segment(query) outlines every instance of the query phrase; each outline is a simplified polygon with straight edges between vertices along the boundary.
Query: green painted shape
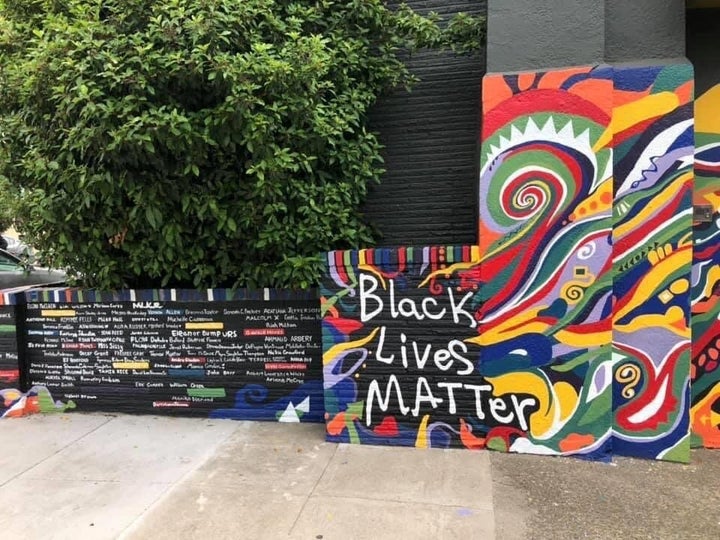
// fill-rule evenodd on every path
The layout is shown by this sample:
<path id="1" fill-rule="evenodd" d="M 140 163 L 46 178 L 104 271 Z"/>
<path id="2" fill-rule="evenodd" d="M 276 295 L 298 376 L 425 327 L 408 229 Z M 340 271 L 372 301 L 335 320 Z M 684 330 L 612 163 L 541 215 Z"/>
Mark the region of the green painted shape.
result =
<path id="1" fill-rule="evenodd" d="M 356 444 L 361 444 L 362 442 L 355 426 L 353 418 L 356 417 L 361 419 L 363 418 L 365 402 L 361 401 L 350 404 L 347 409 L 346 424 L 348 431 L 350 442 Z"/>
<path id="2" fill-rule="evenodd" d="M 226 397 L 226 392 L 225 388 L 190 388 L 186 390 L 189 397 L 204 397 L 209 398 L 222 397 Z"/>
<path id="3" fill-rule="evenodd" d="M 489 187 L 488 194 L 489 199 L 495 201 L 502 201 L 501 191 L 507 183 L 507 179 L 511 178 L 521 169 L 527 166 L 540 166 L 554 172 L 568 191 L 563 198 L 561 191 L 554 191 L 551 186 L 544 183 L 537 183 L 536 187 L 546 192 L 546 201 L 544 210 L 536 214 L 523 223 L 517 230 L 521 230 L 525 233 L 547 219 L 547 215 L 559 209 L 565 209 L 575 196 L 575 180 L 571 172 L 561 159 L 542 150 L 528 150 L 522 153 L 506 158 L 500 165 L 496 166 L 492 182 Z M 508 215 L 500 205 L 495 206 L 491 205 L 489 212 L 493 219 L 502 227 L 518 227 L 517 219 Z"/>
<path id="4" fill-rule="evenodd" d="M 333 391 L 326 389 L 324 392 L 324 402 L 325 410 L 329 417 L 330 418 L 339 412 L 340 410 L 339 402 Z"/>
<path id="5" fill-rule="evenodd" d="M 299 420 L 302 418 L 305 413 L 302 411 L 295 409 L 293 411 L 298 419 Z M 285 414 L 286 410 L 287 409 L 284 409 L 280 411 L 277 411 L 275 416 L 278 420 Z"/>
<path id="6" fill-rule="evenodd" d="M 355 274 L 354 269 L 351 258 L 351 251 L 348 250 L 343 253 L 343 258 L 344 268 L 348 276 L 349 281 L 353 283 L 357 283 L 357 278 Z"/>
<path id="7" fill-rule="evenodd" d="M 657 77 L 651 91 L 655 94 L 662 92 L 673 92 L 680 86 L 686 83 L 694 78 L 693 68 L 689 62 L 685 64 L 676 64 L 668 66 L 661 70 Z"/>
<path id="8" fill-rule="evenodd" d="M 703 448 L 704 444 L 704 441 L 702 437 L 694 432 L 691 435 L 690 440 L 690 444 L 691 448 Z"/>
<path id="9" fill-rule="evenodd" d="M 508 451 L 507 447 L 505 443 L 500 437 L 494 437 L 487 442 L 487 448 L 490 449 L 503 452 L 507 452 Z"/>
<path id="10" fill-rule="evenodd" d="M 326 300 L 321 307 L 321 316 L 324 317 L 327 312 L 337 303 L 340 298 L 340 293 L 337 293 L 339 294 L 335 296 Z"/>
<path id="11" fill-rule="evenodd" d="M 40 391 L 38 394 L 38 404 L 39 408 L 42 413 L 53 413 L 60 412 L 63 410 L 57 408 L 49 392 L 50 391 Z"/>
<path id="12" fill-rule="evenodd" d="M 691 439 L 689 434 L 683 438 L 680 443 L 673 448 L 657 457 L 659 459 L 675 462 L 684 463 L 690 463 L 690 457 Z"/>
<path id="13" fill-rule="evenodd" d="M 46 389 L 38 392 L 38 405 L 41 413 L 61 413 L 76 408 L 77 406 L 75 402 L 71 400 L 66 404 L 59 402 L 56 403 L 53 399 L 49 391 Z"/>
<path id="14" fill-rule="evenodd" d="M 338 292 L 334 294 L 332 290 L 328 290 L 324 288 L 321 289 L 321 293 L 326 299 L 321 306 L 321 317 L 324 317 L 328 311 L 338 303 L 340 299 L 350 294 L 357 287 L 358 279 L 351 267 L 347 266 L 345 267 L 348 272 L 348 277 L 350 281 L 348 288 L 344 288 Z"/>
<path id="15" fill-rule="evenodd" d="M 612 286 L 612 276 L 610 272 L 605 272 L 589 286 L 585 289 L 582 299 L 565 314 L 550 330 L 550 335 L 564 329 L 568 326 L 582 320 L 587 305 L 593 303 L 597 302 L 597 298 L 605 294 L 611 290 Z"/>
<path id="16" fill-rule="evenodd" d="M 562 452 L 561 443 L 569 436 L 574 434 L 591 435 L 595 438 L 592 444 L 602 439 L 610 433 L 613 420 L 612 407 L 612 387 L 608 386 L 598 395 L 588 401 L 589 393 L 598 370 L 610 357 L 611 346 L 603 346 L 582 355 L 588 365 L 578 397 L 578 407 L 574 414 L 568 418 L 562 428 L 554 435 L 548 439 L 537 440 L 529 436 L 531 442 L 550 448 L 557 452 Z M 542 367 L 541 372 L 547 369 Z"/>
<path id="17" fill-rule="evenodd" d="M 601 418 L 606 417 L 600 426 L 607 428 L 612 421 L 612 395 L 611 391 L 612 386 L 609 386 L 607 390 L 593 399 L 589 407 L 585 409 L 585 413 L 580 418 L 577 422 L 577 427 L 593 426 L 599 424 Z"/>

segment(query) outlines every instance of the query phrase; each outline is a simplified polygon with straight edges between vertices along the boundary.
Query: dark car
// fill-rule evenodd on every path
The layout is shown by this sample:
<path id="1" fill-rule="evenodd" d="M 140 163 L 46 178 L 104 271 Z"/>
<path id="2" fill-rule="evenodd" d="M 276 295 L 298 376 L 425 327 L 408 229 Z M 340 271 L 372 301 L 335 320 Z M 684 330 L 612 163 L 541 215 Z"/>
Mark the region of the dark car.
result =
<path id="1" fill-rule="evenodd" d="M 59 285 L 63 284 L 66 279 L 66 273 L 59 270 L 44 269 L 35 267 L 22 261 L 18 258 L 4 250 L 0 250 L 0 289 L 5 289 L 24 286 Z"/>

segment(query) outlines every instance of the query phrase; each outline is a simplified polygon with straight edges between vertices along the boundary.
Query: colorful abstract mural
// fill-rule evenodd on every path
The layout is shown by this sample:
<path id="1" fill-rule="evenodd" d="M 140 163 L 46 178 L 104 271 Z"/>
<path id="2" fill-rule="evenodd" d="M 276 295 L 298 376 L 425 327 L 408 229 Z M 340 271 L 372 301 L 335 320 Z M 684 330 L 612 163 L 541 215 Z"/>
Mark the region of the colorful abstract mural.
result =
<path id="1" fill-rule="evenodd" d="M 711 207 L 711 220 L 696 223 L 694 227 L 694 261 L 692 281 L 692 329 L 693 337 L 691 375 L 692 403 L 691 416 L 694 445 L 720 449 L 720 219 L 720 83 L 697 98 L 695 109 L 696 135 L 694 204 Z"/>
<path id="2" fill-rule="evenodd" d="M 692 200 L 694 137 L 693 108 L 693 72 L 690 63 L 656 66 L 614 68 L 614 226 L 613 233 L 614 285 L 613 350 L 614 368 L 613 387 L 614 431 L 613 452 L 625 455 L 681 461 L 689 461 L 690 286 L 692 257 Z"/>
<path id="3" fill-rule="evenodd" d="M 486 76 L 483 88 L 483 142 L 480 189 L 479 241 L 482 259 L 479 278 L 479 335 L 474 341 L 481 347 L 481 368 L 498 395 L 524 391 L 536 397 L 540 408 L 530 417 L 529 430 L 512 444 L 511 451 L 550 454 L 606 455 L 611 431 L 611 372 L 610 341 L 612 302 L 611 214 L 612 204 L 612 68 L 600 66 L 549 72 Z"/>
<path id="4" fill-rule="evenodd" d="M 65 412 L 74 409 L 77 405 L 71 400 L 65 403 L 54 399 L 47 387 L 41 385 L 37 385 L 30 388 L 27 392 L 23 392 L 15 388 L 10 388 L 0 389 L 0 418 L 15 418 L 38 413 L 54 413 Z"/>

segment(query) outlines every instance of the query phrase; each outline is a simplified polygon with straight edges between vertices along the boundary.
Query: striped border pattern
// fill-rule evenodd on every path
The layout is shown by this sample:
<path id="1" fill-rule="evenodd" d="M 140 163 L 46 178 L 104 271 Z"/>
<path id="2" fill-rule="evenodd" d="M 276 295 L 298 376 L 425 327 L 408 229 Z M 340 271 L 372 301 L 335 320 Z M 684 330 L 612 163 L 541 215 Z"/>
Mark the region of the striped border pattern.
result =
<path id="1" fill-rule="evenodd" d="M 444 264 L 451 264 L 457 262 L 479 262 L 480 258 L 479 247 L 474 245 L 459 246 L 407 247 L 392 248 L 332 251 L 327 253 L 327 262 L 329 267 L 356 267 L 360 265 L 369 265 L 385 267 L 391 266 L 402 266 L 409 264 L 428 265 L 432 267 L 439 267 Z"/>
<path id="2" fill-rule="evenodd" d="M 73 288 L 45 288 L 26 291 L 23 298 L 28 302 L 82 303 L 109 302 L 162 301 L 203 302 L 243 300 L 313 300 L 318 298 L 317 289 L 299 290 L 269 289 L 209 289 L 200 291 L 192 289 L 130 289 L 111 291 L 101 291 L 89 289 Z"/>

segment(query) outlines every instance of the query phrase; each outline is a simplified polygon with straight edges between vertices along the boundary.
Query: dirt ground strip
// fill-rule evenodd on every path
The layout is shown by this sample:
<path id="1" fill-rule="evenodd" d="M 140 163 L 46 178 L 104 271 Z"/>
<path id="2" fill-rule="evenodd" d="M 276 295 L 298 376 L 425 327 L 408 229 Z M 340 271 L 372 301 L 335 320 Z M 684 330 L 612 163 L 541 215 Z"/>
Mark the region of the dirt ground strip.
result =
<path id="1" fill-rule="evenodd" d="M 497 539 L 612 539 L 720 539 L 720 451 L 693 450 L 690 465 L 616 457 L 612 463 L 589 462 L 577 459 L 536 457 L 527 455 L 491 454 Z"/>

